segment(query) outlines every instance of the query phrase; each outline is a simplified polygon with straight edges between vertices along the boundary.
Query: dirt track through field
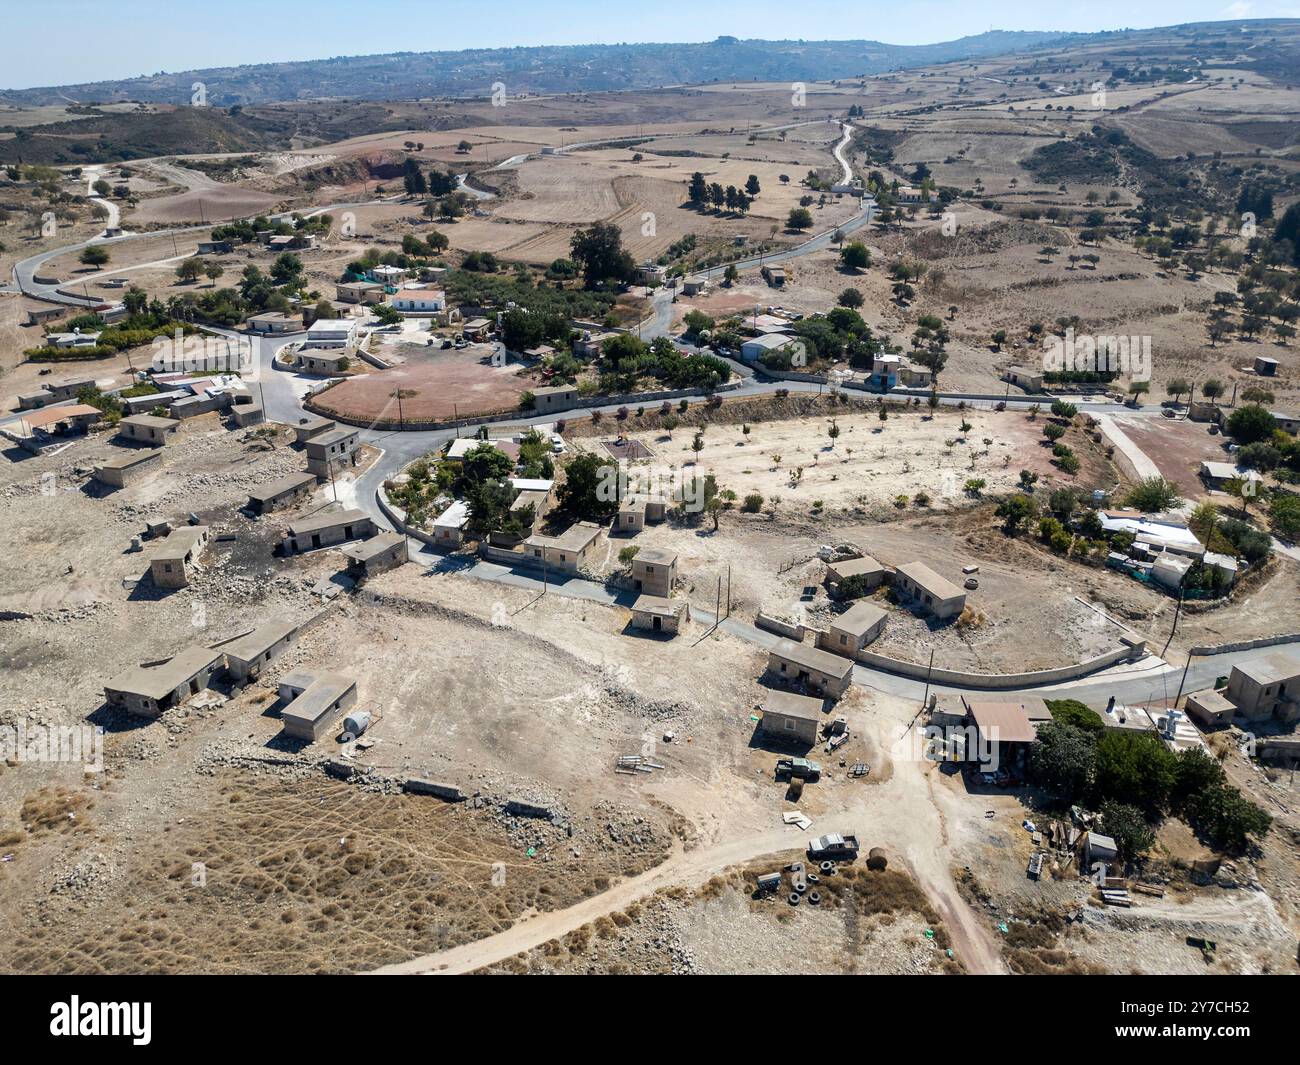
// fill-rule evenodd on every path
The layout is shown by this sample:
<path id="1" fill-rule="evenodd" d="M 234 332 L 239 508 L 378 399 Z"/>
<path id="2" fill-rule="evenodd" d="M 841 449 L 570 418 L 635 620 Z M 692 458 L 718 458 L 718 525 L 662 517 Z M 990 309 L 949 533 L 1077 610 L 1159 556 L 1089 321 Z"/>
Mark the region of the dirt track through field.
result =
<path id="1" fill-rule="evenodd" d="M 608 890 L 565 909 L 527 916 L 506 931 L 451 949 L 376 969 L 378 975 L 451 975 L 468 973 L 533 949 L 668 887 L 695 887 L 725 869 L 763 857 L 801 848 L 806 836 L 790 825 L 729 839 L 720 831 L 721 842 L 708 843 L 688 852 L 677 842 L 668 860 L 640 875 L 617 883 Z M 961 897 L 947 867 L 943 819 L 929 791 L 925 763 L 902 763 L 889 784 L 890 801 L 860 799 L 847 809 L 820 817 L 822 824 L 871 824 L 872 843 L 900 851 L 902 860 L 941 915 L 950 934 L 956 958 L 973 974 L 1000 974 L 1006 971 L 991 933 Z M 880 818 L 890 818 L 887 832 Z"/>

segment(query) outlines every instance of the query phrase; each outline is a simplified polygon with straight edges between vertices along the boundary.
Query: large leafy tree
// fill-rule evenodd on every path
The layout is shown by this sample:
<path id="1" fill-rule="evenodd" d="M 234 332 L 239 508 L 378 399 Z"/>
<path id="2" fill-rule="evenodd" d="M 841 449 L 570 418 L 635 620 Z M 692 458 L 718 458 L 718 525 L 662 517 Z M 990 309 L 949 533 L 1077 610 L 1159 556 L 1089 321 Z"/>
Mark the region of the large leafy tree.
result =
<path id="1" fill-rule="evenodd" d="M 615 492 L 610 491 L 610 478 L 617 475 L 617 466 L 612 460 L 603 460 L 592 452 L 577 456 L 565 469 L 565 482 L 558 488 L 557 501 L 560 509 L 574 520 L 599 520 L 608 517 L 616 511 L 618 504 Z"/>
<path id="2" fill-rule="evenodd" d="M 1097 795 L 1139 807 L 1149 816 L 1159 815 L 1167 809 L 1173 791 L 1177 758 L 1152 732 L 1107 731 L 1097 742 L 1095 787 Z"/>
<path id="3" fill-rule="evenodd" d="M 490 444 L 485 442 L 469 450 L 462 459 L 461 473 L 462 483 L 467 489 L 484 483 L 490 480 L 502 480 L 508 477 L 513 469 L 513 463 L 506 454 Z"/>
<path id="4" fill-rule="evenodd" d="M 1042 726 L 1030 750 L 1029 772 L 1031 780 L 1041 788 L 1065 802 L 1072 802 L 1086 795 L 1092 783 L 1096 767 L 1096 747 L 1092 737 L 1072 725 L 1051 722 Z"/>
<path id="5" fill-rule="evenodd" d="M 1102 803 L 1100 810 L 1102 829 L 1115 840 L 1121 858 L 1127 861 L 1136 861 L 1154 844 L 1155 835 L 1142 811 L 1136 807 L 1128 804 L 1107 800 Z"/>
<path id="6" fill-rule="evenodd" d="M 1228 419 L 1228 431 L 1237 442 L 1244 445 L 1271 439 L 1276 427 L 1276 422 L 1272 414 L 1262 406 L 1255 404 L 1250 404 L 1236 409 Z"/>
<path id="7" fill-rule="evenodd" d="M 586 229 L 577 230 L 571 241 L 571 257 L 581 268 L 586 286 L 592 288 L 605 284 L 622 284 L 631 279 L 635 268 L 633 257 L 622 245 L 621 234 L 617 226 L 607 222 L 596 222 Z"/>
<path id="8" fill-rule="evenodd" d="M 1174 509 L 1182 504 L 1183 499 L 1176 485 L 1161 476 L 1153 476 L 1144 479 L 1131 489 L 1125 499 L 1126 504 L 1146 513 L 1157 513 Z"/>

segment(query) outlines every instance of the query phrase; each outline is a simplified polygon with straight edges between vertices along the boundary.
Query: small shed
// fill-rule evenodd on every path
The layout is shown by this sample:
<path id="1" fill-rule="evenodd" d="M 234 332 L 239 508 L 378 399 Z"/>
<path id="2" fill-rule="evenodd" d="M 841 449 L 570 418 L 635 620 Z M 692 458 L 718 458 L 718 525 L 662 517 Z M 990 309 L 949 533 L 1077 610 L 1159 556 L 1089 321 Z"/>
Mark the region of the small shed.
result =
<path id="1" fill-rule="evenodd" d="M 1085 866 L 1090 866 L 1095 862 L 1112 862 L 1118 857 L 1118 846 L 1113 838 L 1090 830 L 1083 838 L 1083 844 L 1085 859 Z"/>
<path id="2" fill-rule="evenodd" d="M 347 572 L 355 577 L 371 576 L 401 565 L 408 560 L 407 539 L 400 533 L 382 533 L 369 539 L 346 546 L 341 550 L 347 560 Z"/>
<path id="3" fill-rule="evenodd" d="M 1184 708 L 1188 716 L 1204 727 L 1211 728 L 1223 727 L 1230 724 L 1236 712 L 1236 706 L 1221 692 L 1211 688 L 1190 693 L 1187 697 Z"/>
<path id="4" fill-rule="evenodd" d="M 827 564 L 824 581 L 831 594 L 839 594 L 842 583 L 850 578 L 862 578 L 861 582 L 867 591 L 875 590 L 883 583 L 885 575 L 885 567 L 873 557 L 864 555 L 856 558 L 845 559 Z"/>
<path id="5" fill-rule="evenodd" d="M 828 631 L 818 635 L 816 646 L 836 654 L 854 657 L 879 636 L 884 627 L 887 616 L 886 611 L 874 604 L 866 601 L 858 601 L 847 611 L 830 620 Z"/>
<path id="6" fill-rule="evenodd" d="M 816 745 L 822 714 L 822 700 L 787 692 L 773 690 L 766 692 L 761 703 L 762 715 L 760 727 L 764 734 L 790 742 L 809 746 Z"/>
<path id="7" fill-rule="evenodd" d="M 173 419 L 144 414 L 123 417 L 119 423 L 119 436 L 125 439 L 155 446 L 165 445 L 170 434 L 176 430 L 179 423 Z"/>
<path id="8" fill-rule="evenodd" d="M 639 630 L 675 634 L 679 631 L 682 620 L 690 618 L 689 604 L 685 601 L 647 594 L 641 594 L 631 608 L 632 614 L 631 623 L 632 627 Z"/>
<path id="9" fill-rule="evenodd" d="M 279 684 L 279 697 L 287 703 L 281 713 L 285 735 L 314 742 L 325 734 L 344 712 L 357 702 L 356 682 L 335 673 L 310 674 L 295 672 L 284 677 Z"/>
<path id="10" fill-rule="evenodd" d="M 811 690 L 836 698 L 841 696 L 851 687 L 853 663 L 844 657 L 787 639 L 780 639 L 769 651 L 767 672 L 791 684 L 804 686 Z"/>

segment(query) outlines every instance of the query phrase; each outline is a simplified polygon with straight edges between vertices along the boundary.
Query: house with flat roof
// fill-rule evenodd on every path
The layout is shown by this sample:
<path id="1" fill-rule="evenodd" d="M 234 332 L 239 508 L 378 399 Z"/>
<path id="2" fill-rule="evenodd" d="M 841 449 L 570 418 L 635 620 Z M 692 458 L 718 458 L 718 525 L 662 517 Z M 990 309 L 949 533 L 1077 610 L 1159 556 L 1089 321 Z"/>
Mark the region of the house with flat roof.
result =
<path id="1" fill-rule="evenodd" d="M 866 591 L 876 590 L 885 580 L 885 566 L 870 556 L 863 556 L 827 563 L 824 582 L 829 592 L 833 595 L 839 594 L 841 585 L 848 579 L 861 578 L 861 584 Z"/>
<path id="2" fill-rule="evenodd" d="M 315 490 L 318 482 L 315 474 L 308 472 L 298 472 L 276 479 L 250 493 L 248 506 L 251 511 L 257 514 L 265 514 L 310 497 Z"/>
<path id="3" fill-rule="evenodd" d="M 336 428 L 337 424 L 334 420 L 316 415 L 308 415 L 299 420 L 298 424 L 294 426 L 295 442 L 299 444 L 304 444 L 310 439 L 322 433 Z"/>
<path id="4" fill-rule="evenodd" d="M 47 334 L 44 338 L 47 344 L 61 349 L 69 349 L 92 348 L 97 346 L 101 332 L 82 333 L 78 329 L 71 332 Z"/>
<path id="5" fill-rule="evenodd" d="M 313 742 L 328 733 L 345 711 L 357 701 L 356 681 L 331 672 L 313 674 L 295 671 L 284 677 L 279 683 L 279 698 L 287 703 L 280 712 L 284 733 L 291 737 Z"/>
<path id="6" fill-rule="evenodd" d="M 533 489 L 520 490 L 510 505 L 510 512 L 519 517 L 522 525 L 524 516 L 531 507 L 531 521 L 526 525 L 528 534 L 533 533 L 542 522 L 548 508 L 549 492 Z"/>
<path id="7" fill-rule="evenodd" d="M 1242 717 L 1251 722 L 1271 720 L 1290 723 L 1300 718 L 1300 655 L 1293 651 L 1284 651 L 1271 654 L 1261 659 L 1233 666 L 1225 692 L 1227 699 L 1234 704 Z"/>
<path id="8" fill-rule="evenodd" d="M 1012 365 L 1003 373 L 1003 380 L 1020 387 L 1024 392 L 1035 393 L 1043 391 L 1044 377 L 1044 371 L 1017 365 Z"/>
<path id="9" fill-rule="evenodd" d="M 850 660 L 817 648 L 781 638 L 769 651 L 767 669 L 770 674 L 794 686 L 804 687 L 832 698 L 839 698 L 847 691 L 851 683 L 853 664 Z"/>
<path id="10" fill-rule="evenodd" d="M 307 459 L 307 471 L 323 480 L 329 478 L 332 471 L 356 464 L 358 458 L 359 430 L 355 428 L 334 428 L 321 433 L 308 439 L 305 444 Z"/>
<path id="11" fill-rule="evenodd" d="M 630 536 L 636 534 L 645 527 L 646 519 L 646 506 L 644 500 L 628 500 L 621 503 L 614 519 L 612 531 L 616 533 Z"/>
<path id="12" fill-rule="evenodd" d="M 1236 712 L 1236 706 L 1221 692 L 1211 687 L 1188 694 L 1184 706 L 1186 714 L 1204 728 L 1217 728 L 1230 725 Z"/>
<path id="13" fill-rule="evenodd" d="M 336 301 L 351 304 L 375 304 L 382 303 L 385 295 L 383 286 L 373 282 L 365 281 L 344 282 L 336 285 Z"/>
<path id="14" fill-rule="evenodd" d="M 460 547 L 464 541 L 464 532 L 469 519 L 469 507 L 465 501 L 455 501 L 442 512 L 434 521 L 432 527 L 435 548 L 451 550 Z"/>
<path id="15" fill-rule="evenodd" d="M 265 421 L 265 413 L 262 404 L 255 402 L 236 403 L 230 408 L 230 412 L 233 424 L 236 428 L 241 428 L 261 424 Z"/>
<path id="16" fill-rule="evenodd" d="M 148 665 L 134 666 L 120 673 L 104 686 L 107 705 L 138 716 L 156 718 L 165 710 L 175 706 L 205 689 L 212 678 L 224 666 L 224 654 L 220 651 L 195 645 L 166 660 Z"/>
<path id="17" fill-rule="evenodd" d="M 43 385 L 42 388 L 49 393 L 52 401 L 61 401 L 76 398 L 83 390 L 97 388 L 98 384 L 97 379 L 93 378 L 79 378 L 63 382 Z"/>
<path id="18" fill-rule="evenodd" d="M 539 413 L 545 413 L 564 410 L 576 405 L 579 395 L 577 387 L 568 385 L 542 387 L 532 390 L 534 400 L 533 409 Z"/>
<path id="19" fill-rule="evenodd" d="M 602 346 L 606 340 L 618 335 L 617 333 L 610 331 L 585 332 L 575 337 L 572 343 L 572 351 L 576 358 L 589 359 L 598 358 L 602 353 Z"/>
<path id="20" fill-rule="evenodd" d="M 1293 436 L 1300 434 L 1300 414 L 1293 410 L 1284 410 L 1274 409 L 1270 411 L 1277 428 Z"/>
<path id="21" fill-rule="evenodd" d="M 404 282 L 409 274 L 405 268 L 387 264 L 381 264 L 371 269 L 370 274 L 381 284 L 396 285 Z"/>
<path id="22" fill-rule="evenodd" d="M 577 575 L 587 560 L 590 550 L 600 536 L 601 526 L 591 522 L 577 522 L 557 536 L 534 534 L 524 541 L 524 550 L 530 558 L 552 570 L 571 575 Z"/>
<path id="23" fill-rule="evenodd" d="M 92 468 L 92 478 L 97 482 L 116 488 L 123 488 L 138 481 L 149 473 L 162 468 L 162 452 L 154 450 L 131 450 L 110 458 Z"/>
<path id="24" fill-rule="evenodd" d="M 463 460 L 468 453 L 481 446 L 487 444 L 506 455 L 517 462 L 520 452 L 520 444 L 514 440 L 503 438 L 491 438 L 484 440 L 474 436 L 455 438 L 447 444 L 446 458 L 450 460 Z"/>
<path id="25" fill-rule="evenodd" d="M 612 532 L 632 536 L 643 530 L 647 524 L 655 524 L 663 521 L 667 514 L 667 504 L 663 499 L 638 495 L 623 500 L 613 522 Z"/>
<path id="26" fill-rule="evenodd" d="M 786 348 L 793 344 L 794 340 L 790 336 L 780 333 L 773 332 L 764 334 L 745 340 L 741 346 L 741 359 L 747 362 L 755 362 L 761 359 L 766 354 Z"/>
<path id="27" fill-rule="evenodd" d="M 375 535 L 376 530 L 372 519 L 362 511 L 355 509 L 336 509 L 330 507 L 311 516 L 295 521 L 286 528 L 282 536 L 282 550 L 286 554 L 326 547 L 356 539 L 363 539 Z"/>
<path id="28" fill-rule="evenodd" d="M 337 375 L 345 372 L 352 365 L 352 356 L 348 349 L 337 348 L 321 348 L 303 347 L 298 353 L 297 362 L 299 370 L 304 373 L 327 376 Z"/>
<path id="29" fill-rule="evenodd" d="M 283 620 L 274 620 L 265 623 L 218 646 L 225 655 L 227 670 L 232 680 L 239 684 L 245 684 L 257 678 L 263 669 L 296 643 L 300 627 L 295 623 Z"/>
<path id="30" fill-rule="evenodd" d="M 873 603 L 861 599 L 845 612 L 831 619 L 828 630 L 817 635 L 816 646 L 831 653 L 854 657 L 879 636 L 884 627 L 887 616 L 886 611 Z"/>
<path id="31" fill-rule="evenodd" d="M 145 395 L 126 397 L 119 396 L 118 399 L 127 415 L 153 412 L 157 407 L 169 411 L 173 405 L 179 401 L 192 397 L 193 393 L 186 389 L 177 388 Z"/>
<path id="32" fill-rule="evenodd" d="M 759 725 L 761 732 L 765 735 L 783 742 L 809 747 L 816 745 L 823 714 L 821 699 L 775 690 L 765 691 L 760 706 L 762 715 Z"/>
<path id="33" fill-rule="evenodd" d="M 285 335 L 301 332 L 303 328 L 303 321 L 301 315 L 292 315 L 281 312 L 267 312 L 249 317 L 246 322 L 247 331 L 262 335 Z"/>
<path id="34" fill-rule="evenodd" d="M 356 345 L 358 326 L 357 321 L 351 317 L 344 319 L 318 319 L 307 328 L 306 347 L 331 348 L 335 347 L 352 349 Z"/>
<path id="35" fill-rule="evenodd" d="M 1262 479 L 1257 471 L 1228 462 L 1202 461 L 1200 467 L 1200 477 L 1209 488 L 1223 490 L 1232 480 L 1240 480 L 1252 483 L 1257 488 Z"/>
<path id="36" fill-rule="evenodd" d="M 48 389 L 40 388 L 32 391 L 19 393 L 17 397 L 19 410 L 29 410 L 38 409 L 55 400 L 52 394 Z"/>
<path id="37" fill-rule="evenodd" d="M 61 318 L 69 313 L 69 308 L 64 306 L 56 307 L 43 307 L 27 310 L 28 320 L 27 325 L 38 325 Z"/>
<path id="38" fill-rule="evenodd" d="M 677 577 L 677 562 L 678 558 L 677 553 L 655 548 L 643 547 L 638 551 L 631 564 L 633 582 L 637 590 L 643 593 L 655 596 L 670 597 Z"/>
<path id="39" fill-rule="evenodd" d="M 155 446 L 162 446 L 167 443 L 172 433 L 177 429 L 179 422 L 173 419 L 144 414 L 123 417 L 119 423 L 118 436 L 123 439 Z"/>
<path id="40" fill-rule="evenodd" d="M 892 584 L 899 596 L 940 620 L 944 620 L 958 616 L 965 606 L 966 594 L 952 582 L 940 576 L 922 562 L 912 562 L 897 567 Z"/>
<path id="41" fill-rule="evenodd" d="M 180 527 L 172 531 L 153 553 L 150 563 L 150 576 L 156 588 L 177 589 L 188 585 L 192 568 L 209 539 L 210 527 L 202 525 Z"/>
<path id="42" fill-rule="evenodd" d="M 929 387 L 933 384 L 933 371 L 907 358 L 903 358 L 900 363 L 898 374 L 898 383 L 910 388 Z"/>
<path id="43" fill-rule="evenodd" d="M 407 536 L 397 533 L 381 533 L 366 540 L 350 544 L 341 549 L 347 561 L 347 571 L 350 576 L 357 578 L 372 576 L 401 565 L 408 560 Z"/>
<path id="44" fill-rule="evenodd" d="M 690 618 L 689 603 L 683 599 L 676 599 L 643 593 L 636 599 L 631 608 L 631 624 L 633 628 L 644 631 L 669 633 L 674 635 L 679 632 L 682 621 Z"/>
<path id="45" fill-rule="evenodd" d="M 1170 517 L 1159 517 L 1132 510 L 1120 510 L 1111 509 L 1098 511 L 1098 517 L 1106 533 L 1125 532 L 1132 534 L 1134 544 L 1144 544 L 1158 549 L 1188 556 L 1199 557 L 1204 551 L 1204 547 L 1182 519 Z"/>

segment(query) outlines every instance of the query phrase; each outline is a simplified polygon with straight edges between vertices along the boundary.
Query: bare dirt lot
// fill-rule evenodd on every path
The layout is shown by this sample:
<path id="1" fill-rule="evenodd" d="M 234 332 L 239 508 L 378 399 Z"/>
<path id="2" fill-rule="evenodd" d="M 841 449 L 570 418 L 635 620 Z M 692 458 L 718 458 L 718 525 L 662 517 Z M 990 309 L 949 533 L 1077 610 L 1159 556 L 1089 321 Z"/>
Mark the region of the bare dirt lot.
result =
<path id="1" fill-rule="evenodd" d="M 490 345 L 473 345 L 460 351 L 444 351 L 403 344 L 401 351 L 405 363 L 385 371 L 346 379 L 318 396 L 313 405 L 324 413 L 336 413 L 350 420 L 399 422 L 398 400 L 393 393 L 402 391 L 400 416 L 413 422 L 450 419 L 457 414 L 462 417 L 517 409 L 520 396 L 532 383 L 520 375 L 517 365 L 492 366 Z"/>
<path id="2" fill-rule="evenodd" d="M 733 490 L 740 499 L 755 492 L 780 512 L 842 511 L 856 507 L 893 506 L 899 496 L 906 497 L 905 507 L 923 495 L 935 509 L 965 505 L 972 496 L 965 486 L 968 480 L 984 480 L 982 490 L 993 496 L 1012 489 L 1023 467 L 1044 476 L 1053 474 L 1050 449 L 1040 446 L 1042 421 L 1030 422 L 1024 415 L 986 411 L 921 413 L 919 409 L 898 404 L 884 422 L 877 411 L 827 409 L 824 418 L 754 421 L 708 427 L 703 434 L 703 450 L 693 451 L 693 429 L 629 434 L 652 451 L 654 457 L 629 464 L 628 481 L 673 485 L 692 476 L 715 475 L 720 488 Z"/>

